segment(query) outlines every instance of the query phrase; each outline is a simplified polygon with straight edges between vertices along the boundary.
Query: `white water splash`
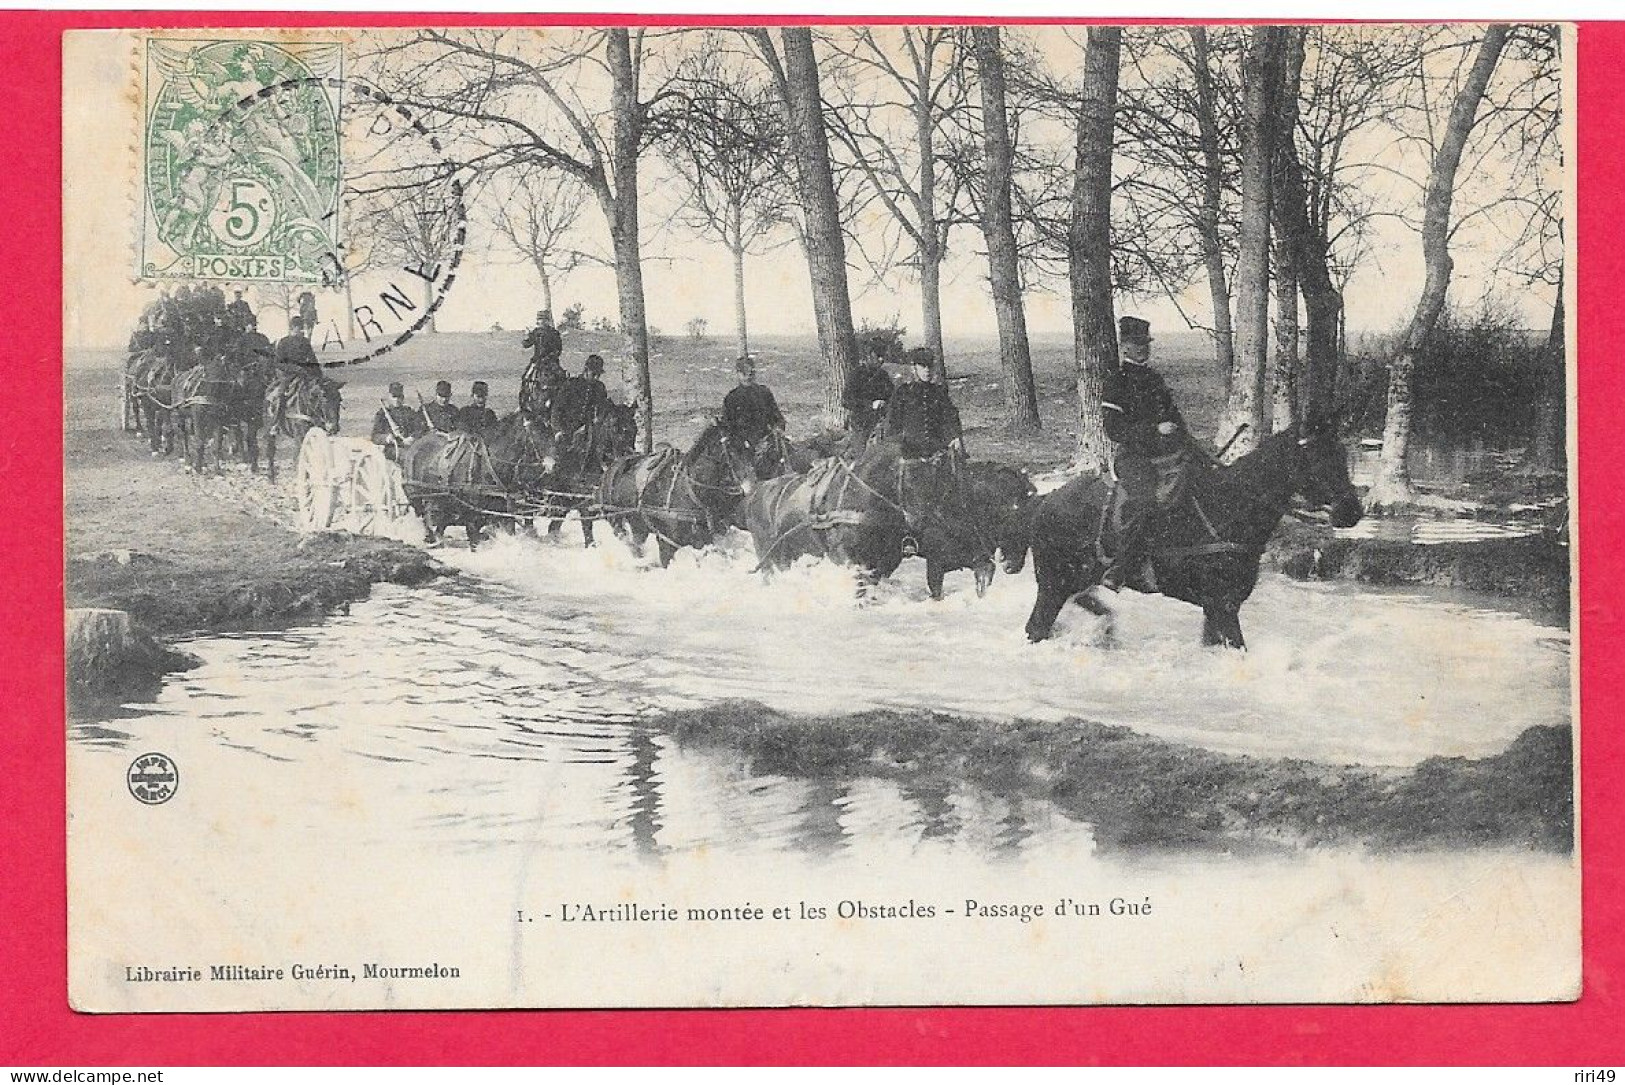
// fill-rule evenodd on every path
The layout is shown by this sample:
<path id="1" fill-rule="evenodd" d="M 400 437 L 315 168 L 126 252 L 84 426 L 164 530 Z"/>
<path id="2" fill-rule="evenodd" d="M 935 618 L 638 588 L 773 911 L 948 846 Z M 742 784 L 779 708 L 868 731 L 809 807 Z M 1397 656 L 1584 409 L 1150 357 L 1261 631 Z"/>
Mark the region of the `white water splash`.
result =
<path id="1" fill-rule="evenodd" d="M 1250 649 L 1246 654 L 1200 647 L 1200 611 L 1175 601 L 1126 593 L 1118 599 L 1118 647 L 1103 647 L 1100 621 L 1074 607 L 1063 613 L 1053 641 L 1030 646 L 1022 629 L 1035 592 L 1030 572 L 998 578 L 985 598 L 975 597 L 969 573 L 950 574 L 948 599 L 935 603 L 926 598 L 922 561 L 908 561 L 868 604 L 856 603 L 850 571 L 810 559 L 768 581 L 757 574 L 749 539 L 736 531 L 712 552 L 681 551 L 669 569 L 659 570 L 601 531 L 599 547 L 583 550 L 571 524 L 559 544 L 502 537 L 473 554 L 449 548 L 440 555 L 455 565 L 514 589 L 547 625 L 566 615 L 578 649 L 643 703 L 682 708 L 726 698 L 750 698 L 790 712 L 840 713 L 880 707 L 921 708 L 993 718 L 1090 719 L 1229 752 L 1372 764 L 1408 764 L 1432 755 L 1483 756 L 1497 752 L 1526 727 L 1569 720 L 1568 634 L 1522 617 L 1419 596 L 1295 582 L 1267 575 L 1241 614 Z"/>

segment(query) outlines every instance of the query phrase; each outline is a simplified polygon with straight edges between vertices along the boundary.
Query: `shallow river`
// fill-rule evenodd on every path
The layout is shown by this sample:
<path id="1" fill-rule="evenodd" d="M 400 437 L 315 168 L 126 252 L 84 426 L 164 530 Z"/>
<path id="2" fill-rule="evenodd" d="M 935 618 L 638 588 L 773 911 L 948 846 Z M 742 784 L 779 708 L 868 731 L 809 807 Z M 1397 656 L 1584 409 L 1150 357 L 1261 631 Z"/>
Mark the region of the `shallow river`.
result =
<path id="1" fill-rule="evenodd" d="M 945 602 L 925 599 L 922 564 L 910 561 L 869 606 L 853 603 L 850 576 L 837 568 L 807 563 L 767 583 L 752 575 L 748 540 L 736 535 L 721 552 L 681 554 L 670 570 L 653 569 L 615 542 L 585 552 L 567 528 L 564 544 L 502 538 L 474 554 L 449 546 L 441 554 L 470 575 L 423 589 L 382 588 L 348 615 L 281 633 L 202 637 L 184 645 L 205 664 L 168 682 L 158 700 L 111 721 L 76 723 L 71 735 L 83 755 L 117 757 L 150 746 L 197 766 L 243 760 L 271 779 L 341 771 L 344 786 L 300 791 L 309 826 L 333 828 L 335 809 L 388 812 L 349 819 L 361 838 L 407 838 L 454 848 L 524 847 L 823 851 L 885 842 L 986 852 L 1076 847 L 1089 830 L 1049 807 L 971 791 L 929 795 L 879 779 L 833 782 L 755 776 L 731 753 L 682 749 L 647 721 L 665 710 L 745 697 L 788 711 L 840 712 L 880 706 L 921 707 L 987 717 L 1088 718 L 1226 752 L 1406 766 L 1430 755 L 1493 755 L 1526 727 L 1568 720 L 1568 632 L 1516 615 L 1431 596 L 1390 594 L 1266 577 L 1242 614 L 1252 650 L 1243 655 L 1199 648 L 1200 612 L 1166 600 L 1127 595 L 1120 601 L 1117 649 L 1101 647 L 1098 620 L 1072 609 L 1052 642 L 1031 647 L 1020 632 L 1033 589 L 1030 574 L 999 577 L 985 599 L 974 596 L 968 574 L 951 574 Z M 401 795 L 456 797 L 427 811 Z"/>

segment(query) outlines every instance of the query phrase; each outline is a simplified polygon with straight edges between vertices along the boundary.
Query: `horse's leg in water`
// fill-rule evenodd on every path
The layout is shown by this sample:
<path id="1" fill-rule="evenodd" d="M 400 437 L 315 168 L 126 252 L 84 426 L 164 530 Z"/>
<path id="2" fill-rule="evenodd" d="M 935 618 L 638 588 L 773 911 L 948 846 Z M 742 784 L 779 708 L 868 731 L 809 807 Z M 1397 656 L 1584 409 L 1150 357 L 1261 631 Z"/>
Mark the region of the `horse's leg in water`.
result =
<path id="1" fill-rule="evenodd" d="M 1239 621 L 1239 605 L 1226 601 L 1204 606 L 1203 646 L 1221 646 L 1238 649 L 1246 649 Z"/>
<path id="2" fill-rule="evenodd" d="M 926 575 L 928 590 L 932 599 L 939 601 L 944 598 L 944 581 L 946 569 L 939 559 L 928 555 L 927 560 Z"/>
<path id="3" fill-rule="evenodd" d="M 996 568 L 992 561 L 986 561 L 974 567 L 975 591 L 978 598 L 984 597 L 995 576 Z"/>
<path id="4" fill-rule="evenodd" d="M 678 547 L 663 534 L 657 534 L 657 538 L 660 566 L 664 568 L 668 567 L 671 561 L 675 557 Z"/>
<path id="5" fill-rule="evenodd" d="M 1037 642 L 1049 638 L 1056 618 L 1069 599 L 1077 590 L 1074 568 L 1067 559 L 1040 551 L 1035 548 L 1033 565 L 1038 588 L 1035 603 L 1025 627 L 1026 634 L 1030 642 Z"/>
<path id="6" fill-rule="evenodd" d="M 594 534 L 594 518 L 584 509 L 578 509 L 578 515 L 582 531 L 584 548 L 591 548 L 595 545 Z"/>
<path id="7" fill-rule="evenodd" d="M 471 552 L 475 551 L 482 540 L 482 517 L 477 513 L 470 511 L 466 516 L 464 524 L 469 548 Z"/>
<path id="8" fill-rule="evenodd" d="M 268 481 L 274 484 L 276 480 L 276 454 L 277 434 L 274 426 L 268 426 L 266 431 L 265 450 Z"/>
<path id="9" fill-rule="evenodd" d="M 258 429 L 254 422 L 251 420 L 242 424 L 244 445 L 246 450 L 246 456 L 251 473 L 258 473 L 259 461 Z"/>

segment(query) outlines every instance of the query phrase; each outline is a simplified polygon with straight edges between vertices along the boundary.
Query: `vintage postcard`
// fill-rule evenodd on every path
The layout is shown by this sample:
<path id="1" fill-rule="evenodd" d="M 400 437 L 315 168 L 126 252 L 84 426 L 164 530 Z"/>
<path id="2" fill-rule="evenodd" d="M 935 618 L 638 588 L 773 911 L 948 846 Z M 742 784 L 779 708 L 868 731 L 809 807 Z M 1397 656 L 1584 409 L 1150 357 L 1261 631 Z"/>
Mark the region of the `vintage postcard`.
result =
<path id="1" fill-rule="evenodd" d="M 1581 985 L 1572 534 L 1573 28 L 1546 24 L 1206 26 L 852 26 L 388 27 L 68 31 L 63 46 L 69 992 L 90 1013 L 391 1008 L 1550 1001 L 1576 999 Z"/>

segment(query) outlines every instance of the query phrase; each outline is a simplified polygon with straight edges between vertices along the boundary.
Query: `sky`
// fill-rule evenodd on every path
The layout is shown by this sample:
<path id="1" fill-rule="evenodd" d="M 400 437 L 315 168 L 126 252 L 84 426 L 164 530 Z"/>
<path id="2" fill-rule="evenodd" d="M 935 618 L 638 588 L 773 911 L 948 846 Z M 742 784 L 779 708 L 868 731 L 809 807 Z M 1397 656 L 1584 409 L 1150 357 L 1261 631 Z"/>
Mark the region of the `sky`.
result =
<path id="1" fill-rule="evenodd" d="M 71 346 L 120 345 L 154 289 L 133 280 L 134 210 L 140 206 L 137 110 L 106 105 L 136 100 L 133 39 L 114 33 L 72 33 L 65 46 L 65 336 Z M 642 168 L 640 191 L 644 213 L 644 271 L 648 324 L 666 334 L 679 334 L 692 318 L 705 319 L 709 332 L 727 342 L 733 326 L 733 272 L 724 247 L 665 221 L 676 202 L 677 181 L 653 154 Z M 462 269 L 440 312 L 438 327 L 445 331 L 525 327 L 540 306 L 537 275 L 496 240 L 476 209 Z M 1421 243 L 1411 224 L 1386 216 L 1373 229 L 1369 255 L 1344 291 L 1352 334 L 1388 332 L 1408 316 L 1422 281 Z M 759 334 L 811 334 L 814 330 L 808 274 L 798 247 L 781 236 L 776 247 L 749 258 L 746 290 L 752 331 Z M 996 333 L 980 233 L 973 227 L 960 227 L 951 235 L 942 288 L 943 329 L 948 340 L 992 338 Z M 1496 230 L 1469 228 L 1456 239 L 1452 299 L 1470 306 L 1491 289 L 1499 290 L 1531 327 L 1542 327 L 1552 308 L 1550 288 L 1516 286 L 1496 273 L 1506 242 Z M 906 269 L 892 270 L 881 283 L 849 253 L 854 318 L 884 324 L 895 318 L 917 340 L 923 327 L 917 283 Z M 618 314 L 614 278 L 609 268 L 586 266 L 555 284 L 555 310 L 581 302 L 588 321 Z M 1205 323 L 1209 309 L 1205 283 L 1193 283 L 1178 299 L 1118 297 L 1117 313 L 1143 315 L 1160 330 L 1185 330 L 1181 309 Z M 1070 333 L 1070 304 L 1064 279 L 1031 287 L 1025 296 L 1029 329 L 1038 336 Z M 1420 173 L 1414 149 L 1383 145 L 1386 134 L 1363 152 L 1391 175 Z M 1058 29 L 1038 28 L 1032 40 L 1058 66 L 1076 62 L 1076 45 Z M 587 202 L 578 227 L 580 247 L 606 251 L 607 228 L 595 203 Z M 1409 182 L 1374 181 L 1397 206 Z M 325 313 L 343 308 L 336 295 L 318 300 Z M 1478 176 L 1470 183 L 1493 187 L 1499 179 Z M 272 316 L 270 332 L 281 333 L 280 317 Z"/>

